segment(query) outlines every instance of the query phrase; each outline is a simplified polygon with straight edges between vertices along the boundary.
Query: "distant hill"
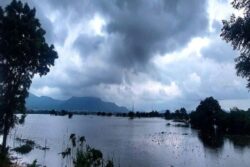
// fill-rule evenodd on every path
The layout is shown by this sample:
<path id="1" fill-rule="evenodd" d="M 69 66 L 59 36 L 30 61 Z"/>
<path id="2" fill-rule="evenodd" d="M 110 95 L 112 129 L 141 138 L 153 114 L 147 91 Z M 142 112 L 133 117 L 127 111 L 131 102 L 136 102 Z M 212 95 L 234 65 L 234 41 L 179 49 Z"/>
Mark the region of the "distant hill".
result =
<path id="1" fill-rule="evenodd" d="M 40 110 L 44 110 L 57 109 L 60 105 L 64 103 L 64 101 L 56 100 L 50 97 L 44 96 L 39 97 L 34 95 L 35 94 L 29 94 L 29 96 L 26 100 L 26 107 L 29 109 Z"/>
<path id="2" fill-rule="evenodd" d="M 77 111 L 96 112 L 100 112 L 98 111 L 105 112 L 128 112 L 128 110 L 126 107 L 122 107 L 118 106 L 114 103 L 110 102 L 105 102 L 100 99 L 101 98 L 91 97 L 71 97 L 70 99 L 66 100 L 57 100 L 50 97 L 44 96 L 39 97 L 34 95 L 35 94 L 30 94 L 28 98 L 26 100 L 26 106 L 28 109 L 39 110 L 53 110 L 51 109 L 59 110 L 63 110 L 61 109 L 72 111 Z"/>

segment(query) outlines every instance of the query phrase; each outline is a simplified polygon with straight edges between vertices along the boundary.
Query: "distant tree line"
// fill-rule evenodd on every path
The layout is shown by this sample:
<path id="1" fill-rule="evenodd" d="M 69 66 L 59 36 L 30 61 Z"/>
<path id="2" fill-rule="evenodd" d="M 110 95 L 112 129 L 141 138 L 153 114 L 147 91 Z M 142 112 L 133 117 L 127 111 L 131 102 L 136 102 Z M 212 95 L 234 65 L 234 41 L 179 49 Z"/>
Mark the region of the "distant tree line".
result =
<path id="1" fill-rule="evenodd" d="M 75 114 L 78 114 L 70 111 L 64 110 L 58 110 L 60 111 L 56 110 L 52 109 L 53 110 L 34 110 L 36 111 L 32 110 L 28 110 L 27 109 L 26 114 L 48 114 L 56 116 L 68 116 L 69 118 L 73 118 L 71 117 Z"/>
<path id="2" fill-rule="evenodd" d="M 152 117 L 162 117 L 163 116 L 162 113 L 157 112 L 159 111 L 144 112 L 137 112 L 139 111 L 135 112 L 131 111 L 125 115 L 130 118 L 136 118 L 134 117 L 139 118 L 143 117 L 141 118 Z"/>
<path id="3" fill-rule="evenodd" d="M 175 112 L 171 113 L 170 110 L 166 110 L 164 114 L 165 119 L 170 120 L 172 119 L 177 120 L 188 120 L 189 118 L 189 116 L 185 108 L 179 108 L 181 109 L 177 109 Z"/>
<path id="4" fill-rule="evenodd" d="M 189 118 L 189 116 L 185 108 L 180 108 L 182 109 L 178 109 L 174 112 L 169 111 L 171 110 L 167 110 L 164 112 L 159 112 L 155 110 L 154 110 L 150 112 L 138 112 L 140 111 L 135 112 L 131 111 L 127 113 L 117 113 L 114 115 L 122 117 L 137 118 L 146 118 L 159 117 L 164 118 L 168 120 L 172 119 L 179 120 L 188 120 Z"/>
<path id="5" fill-rule="evenodd" d="M 51 115 L 53 115 L 58 116 L 56 115 L 61 116 L 66 116 L 66 115 L 70 118 L 72 118 L 73 114 L 72 112 L 64 110 L 58 111 L 53 110 L 49 111 L 50 116 Z"/>
<path id="6" fill-rule="evenodd" d="M 99 112 L 95 112 L 77 111 L 58 110 L 29 110 L 25 113 L 30 114 L 48 114 L 58 116 L 64 116 L 69 114 L 82 115 L 88 115 L 107 116 L 128 117 L 133 118 L 146 118 L 159 117 L 164 118 L 168 120 L 172 119 L 179 120 L 188 120 L 189 118 L 189 116 L 186 109 L 185 108 L 182 108 L 175 110 L 175 112 L 172 112 L 169 110 L 164 111 L 166 112 L 161 112 L 154 110 L 150 112 L 142 112 L 138 111 L 134 112 L 133 111 L 127 112 L 122 113 L 122 112 Z"/>
<path id="7" fill-rule="evenodd" d="M 112 116 L 114 114 L 111 112 L 106 112 L 108 113 L 104 112 L 97 112 L 96 115 L 99 116 Z"/>

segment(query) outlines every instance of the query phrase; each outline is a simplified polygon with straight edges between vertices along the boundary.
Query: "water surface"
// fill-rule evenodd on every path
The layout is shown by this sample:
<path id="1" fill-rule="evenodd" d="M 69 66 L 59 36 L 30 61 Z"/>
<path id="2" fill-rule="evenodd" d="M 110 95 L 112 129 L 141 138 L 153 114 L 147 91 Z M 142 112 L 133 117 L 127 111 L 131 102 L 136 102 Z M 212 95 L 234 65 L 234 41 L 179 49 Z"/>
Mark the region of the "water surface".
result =
<path id="1" fill-rule="evenodd" d="M 69 144 L 69 137 L 72 132 L 79 136 L 85 136 L 88 144 L 93 147 L 101 150 L 104 154 L 105 158 L 113 159 L 116 166 L 127 167 L 165 167 L 169 166 L 180 167 L 219 167 L 223 166 L 228 167 L 233 167 L 237 166 L 246 167 L 250 165 L 250 151 L 249 142 L 236 142 L 242 140 L 234 140 L 223 137 L 211 137 L 211 135 L 201 134 L 197 131 L 190 128 L 178 127 L 174 126 L 175 123 L 159 118 L 150 118 L 132 119 L 116 117 L 80 116 L 74 115 L 72 119 L 60 116 L 40 115 L 27 115 L 24 125 L 20 125 L 13 129 L 9 138 L 9 145 L 12 147 L 20 145 L 13 139 L 17 137 L 34 140 L 38 144 L 42 146 L 46 144 L 50 149 L 46 151 L 35 149 L 26 155 L 21 156 L 20 162 L 31 162 L 37 158 L 39 164 L 49 167 L 54 167 L 71 166 L 68 159 L 63 159 L 58 153 L 63 151 Z M 170 126 L 165 125 L 170 122 Z"/>

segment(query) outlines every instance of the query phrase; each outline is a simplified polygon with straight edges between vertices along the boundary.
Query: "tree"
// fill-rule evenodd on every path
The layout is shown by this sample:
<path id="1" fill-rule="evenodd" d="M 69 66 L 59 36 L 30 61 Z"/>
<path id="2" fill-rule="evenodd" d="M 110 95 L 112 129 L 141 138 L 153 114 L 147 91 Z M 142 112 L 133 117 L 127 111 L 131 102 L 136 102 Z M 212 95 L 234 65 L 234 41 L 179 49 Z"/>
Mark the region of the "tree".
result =
<path id="1" fill-rule="evenodd" d="M 0 93 L 0 127 L 3 132 L 2 152 L 6 150 L 6 144 L 7 136 L 11 127 L 13 127 L 17 122 L 16 111 L 25 113 L 25 99 L 28 95 L 28 90 L 35 74 L 39 74 L 41 76 L 45 75 L 50 71 L 50 67 L 54 65 L 54 61 L 58 56 L 53 45 L 49 45 L 47 44 L 44 36 L 46 32 L 41 26 L 39 20 L 35 17 L 36 13 L 35 8 L 31 9 L 26 2 L 24 5 L 21 1 L 13 0 L 8 6 L 3 9 L 0 6 L 0 75 L 0 86 L 1 84 Z"/>
<path id="2" fill-rule="evenodd" d="M 240 56 L 235 59 L 236 65 L 237 75 L 247 79 L 248 83 L 246 88 L 250 89 L 250 0 L 235 0 L 231 3 L 235 9 L 242 10 L 244 11 L 243 17 L 237 17 L 233 14 L 230 19 L 229 21 L 225 20 L 221 21 L 223 22 L 223 27 L 221 31 L 221 36 L 227 43 L 231 43 L 231 46 L 232 44 L 234 50 L 239 50 L 240 52 Z"/>
<path id="3" fill-rule="evenodd" d="M 132 119 L 134 118 L 135 114 L 133 111 L 131 111 L 128 113 L 128 117 Z"/>
<path id="4" fill-rule="evenodd" d="M 166 110 L 164 114 L 165 119 L 169 120 L 170 118 L 171 120 L 171 115 L 170 110 Z"/>
<path id="5" fill-rule="evenodd" d="M 212 128 L 216 121 L 216 117 L 218 113 L 222 111 L 222 110 L 217 100 L 216 101 L 213 97 L 209 97 L 204 100 L 200 102 L 200 103 L 196 109 L 196 111 L 191 113 L 190 118 L 191 116 L 191 123 L 193 127 L 196 127 L 201 129 L 208 130 L 211 128 Z"/>
<path id="6" fill-rule="evenodd" d="M 187 112 L 185 108 L 181 108 L 180 111 L 180 115 L 181 119 L 187 119 L 188 117 L 188 116 Z"/>

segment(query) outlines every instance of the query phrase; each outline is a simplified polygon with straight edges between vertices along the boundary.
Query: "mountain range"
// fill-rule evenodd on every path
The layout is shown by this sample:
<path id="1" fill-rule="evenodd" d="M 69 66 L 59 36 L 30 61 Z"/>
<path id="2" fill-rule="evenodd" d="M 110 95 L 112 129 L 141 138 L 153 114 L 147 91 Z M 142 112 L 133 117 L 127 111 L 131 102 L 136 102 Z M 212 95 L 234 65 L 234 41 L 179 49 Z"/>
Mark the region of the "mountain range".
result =
<path id="1" fill-rule="evenodd" d="M 33 94 L 30 94 L 28 98 L 26 100 L 26 105 L 27 109 L 38 110 L 53 110 L 51 109 L 60 110 L 78 111 L 91 112 L 128 112 L 128 109 L 125 107 L 116 105 L 115 103 L 102 101 L 100 98 L 94 97 L 72 97 L 67 100 L 57 100 L 47 96 L 40 96 L 40 97 Z"/>

